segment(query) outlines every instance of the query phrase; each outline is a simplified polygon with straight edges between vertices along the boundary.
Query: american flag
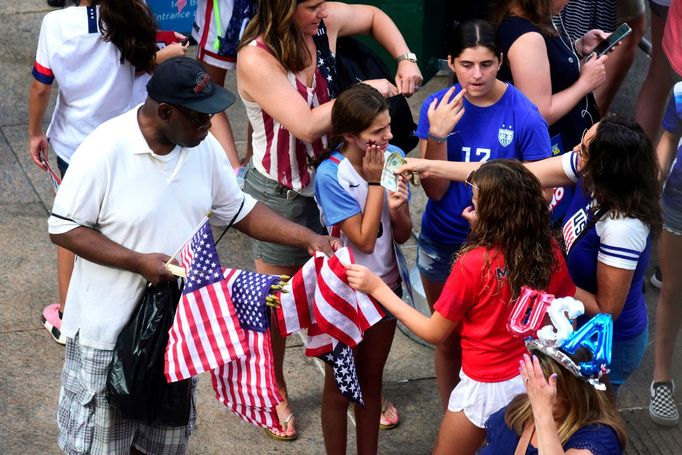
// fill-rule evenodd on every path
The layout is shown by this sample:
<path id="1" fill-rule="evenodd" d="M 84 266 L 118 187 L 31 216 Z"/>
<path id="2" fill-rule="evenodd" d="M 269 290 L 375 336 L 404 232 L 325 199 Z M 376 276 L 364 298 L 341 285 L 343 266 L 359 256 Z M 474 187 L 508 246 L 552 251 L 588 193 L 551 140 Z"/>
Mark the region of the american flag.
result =
<path id="1" fill-rule="evenodd" d="M 349 248 L 341 248 L 330 259 L 319 252 L 315 258 L 310 259 L 304 266 L 287 284 L 284 289 L 290 292 L 280 296 L 281 305 L 276 309 L 281 333 L 285 335 L 307 328 L 306 355 L 319 357 L 336 369 L 335 378 L 340 392 L 349 400 L 362 402 L 359 383 L 353 382 L 352 378 L 357 378 L 352 350 L 362 339 L 365 331 L 383 318 L 383 313 L 378 304 L 363 293 L 353 290 L 348 283 L 344 264 L 354 263 L 354 258 Z M 352 370 L 352 374 L 344 373 Z"/>
<path id="2" fill-rule="evenodd" d="M 359 403 L 360 405 L 364 406 L 359 380 L 357 374 L 352 350 L 347 346 L 340 342 L 338 342 L 332 351 L 319 357 L 322 360 L 328 364 L 332 368 L 336 385 L 341 394 L 350 401 Z"/>
<path id="3" fill-rule="evenodd" d="M 286 335 L 317 324 L 320 331 L 353 348 L 362 340 L 364 331 L 382 319 L 383 313 L 378 304 L 364 293 L 353 290 L 348 283 L 344 264 L 354 263 L 354 258 L 349 248 L 341 248 L 329 259 L 321 253 L 307 262 L 301 270 L 284 287 L 290 292 L 281 296 L 281 306 L 276 310 L 282 334 Z M 316 356 L 331 350 L 333 345 L 327 344 L 325 350 L 321 352 L 320 344 L 317 340 L 315 346 L 308 345 L 309 350 L 306 354 Z"/>
<path id="4" fill-rule="evenodd" d="M 247 348 L 245 357 L 230 362 L 212 371 L 212 383 L 218 400 L 234 413 L 247 422 L 267 428 L 281 430 L 275 406 L 283 400 L 277 390 L 274 377 L 268 316 L 265 299 L 271 292 L 271 286 L 280 282 L 280 277 L 233 269 L 225 269 L 224 274 L 242 328 L 246 336 Z"/>
<path id="5" fill-rule="evenodd" d="M 56 195 L 58 190 L 61 183 L 61 179 L 56 173 L 50 165 L 48 161 L 43 157 L 41 152 L 40 158 L 42 163 L 46 165 L 47 169 L 46 170 L 53 194 Z"/>
<path id="6" fill-rule="evenodd" d="M 228 362 L 245 356 L 246 344 L 244 332 L 239 325 L 230 296 L 227 282 L 224 278 L 210 227 L 207 218 L 180 252 L 179 261 L 186 270 L 187 278 L 181 299 L 177 309 L 173 325 L 169 332 L 169 340 L 165 357 L 165 375 L 169 383 L 191 377 L 208 370 L 212 370 Z"/>

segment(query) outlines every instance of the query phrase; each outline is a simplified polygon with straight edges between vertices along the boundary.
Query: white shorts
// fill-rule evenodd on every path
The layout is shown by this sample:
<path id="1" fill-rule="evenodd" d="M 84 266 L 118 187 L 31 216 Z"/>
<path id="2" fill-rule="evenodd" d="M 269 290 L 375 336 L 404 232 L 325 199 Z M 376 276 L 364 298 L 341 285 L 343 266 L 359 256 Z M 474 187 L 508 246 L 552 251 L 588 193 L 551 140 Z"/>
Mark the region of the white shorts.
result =
<path id="1" fill-rule="evenodd" d="M 199 0 L 192 30 L 192 37 L 198 42 L 198 50 L 197 59 L 216 67 L 231 70 L 235 68 L 236 60 L 236 49 L 245 27 L 248 22 L 248 18 L 241 19 L 237 25 L 238 30 L 230 34 L 231 38 L 218 48 L 214 46 L 218 36 L 225 37 L 232 18 L 236 0 L 219 0 L 220 31 L 214 15 L 213 0 Z"/>
<path id="2" fill-rule="evenodd" d="M 525 388 L 520 375 L 506 381 L 489 383 L 481 382 L 471 379 L 460 369 L 460 382 L 451 393 L 448 404 L 448 411 L 453 412 L 463 411 L 466 417 L 475 425 L 480 428 L 485 428 L 485 423 L 490 415 L 507 405 L 517 395 L 525 392 Z"/>

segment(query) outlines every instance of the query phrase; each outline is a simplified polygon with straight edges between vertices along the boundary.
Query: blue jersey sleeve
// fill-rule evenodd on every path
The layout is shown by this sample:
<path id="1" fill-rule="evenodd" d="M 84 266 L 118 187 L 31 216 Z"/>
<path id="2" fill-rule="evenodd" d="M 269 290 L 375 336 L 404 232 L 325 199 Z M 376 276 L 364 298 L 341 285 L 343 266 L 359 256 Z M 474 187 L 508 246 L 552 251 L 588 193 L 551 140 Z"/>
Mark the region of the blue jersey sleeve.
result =
<path id="1" fill-rule="evenodd" d="M 340 184 L 338 180 L 338 165 L 331 160 L 327 160 L 318 167 L 314 182 L 315 198 L 322 214 L 324 224 L 327 226 L 332 226 L 357 214 L 363 212 L 356 201 Z"/>
<path id="2" fill-rule="evenodd" d="M 521 161 L 537 161 L 552 156 L 550 139 L 547 124 L 540 114 L 536 107 L 532 106 L 523 122 L 522 127 L 517 130 L 522 132 L 519 145 L 520 157 Z"/>
<path id="3" fill-rule="evenodd" d="M 682 112 L 682 82 L 678 82 L 674 87 L 672 96 L 670 98 L 663 120 L 663 128 L 667 131 L 673 134 L 678 134 L 682 133 L 682 122 L 680 116 L 680 112 Z"/>

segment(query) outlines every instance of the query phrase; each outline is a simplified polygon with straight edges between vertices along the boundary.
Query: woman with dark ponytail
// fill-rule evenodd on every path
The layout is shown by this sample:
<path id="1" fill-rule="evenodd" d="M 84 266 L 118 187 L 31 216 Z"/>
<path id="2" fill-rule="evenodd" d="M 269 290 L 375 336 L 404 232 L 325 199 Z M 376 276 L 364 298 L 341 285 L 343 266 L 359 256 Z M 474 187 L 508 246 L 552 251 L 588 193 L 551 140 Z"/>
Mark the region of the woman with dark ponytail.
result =
<path id="1" fill-rule="evenodd" d="M 49 12 L 43 19 L 39 37 L 29 98 L 29 153 L 36 165 L 47 171 L 48 143 L 57 156 L 57 164 L 63 178 L 74 152 L 87 135 L 104 122 L 127 111 L 140 101 L 133 96 L 134 82 L 138 74 L 151 72 L 155 64 L 156 44 L 156 27 L 154 17 L 143 0 L 118 1 L 104 0 L 81 0 L 80 6 Z M 58 247 L 57 262 L 59 290 L 59 303 L 50 304 L 43 310 L 42 321 L 57 342 L 63 345 L 66 341 L 60 330 L 65 298 L 73 267 L 74 254 Z M 57 102 L 46 134 L 42 126 L 54 80 L 58 83 Z M 186 48 L 179 44 L 170 46 L 164 54 L 179 53 Z"/>

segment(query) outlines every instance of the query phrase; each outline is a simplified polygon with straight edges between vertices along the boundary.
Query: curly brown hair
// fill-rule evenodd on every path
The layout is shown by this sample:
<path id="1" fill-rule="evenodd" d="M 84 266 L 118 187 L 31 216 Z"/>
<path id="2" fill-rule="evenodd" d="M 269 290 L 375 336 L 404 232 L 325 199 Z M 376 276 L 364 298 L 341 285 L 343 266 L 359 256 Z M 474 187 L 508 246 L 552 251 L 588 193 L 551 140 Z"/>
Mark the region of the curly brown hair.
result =
<path id="1" fill-rule="evenodd" d="M 116 46 L 121 53 L 120 62 L 129 61 L 137 70 L 151 73 L 154 67 L 157 48 L 156 43 L 156 23 L 154 15 L 143 0 L 93 0 L 92 6 L 100 5 L 100 11 L 99 26 L 102 31 L 102 38 Z"/>
<path id="2" fill-rule="evenodd" d="M 649 227 L 654 236 L 660 232 L 662 222 L 659 202 L 660 194 L 658 179 L 659 166 L 651 142 L 640 126 L 634 121 L 614 115 L 610 115 L 599 122 L 596 132 L 587 148 L 587 158 L 581 171 L 584 179 L 584 189 L 596 202 L 598 210 L 609 213 L 611 217 L 626 217 L 639 219 Z"/>
<path id="3" fill-rule="evenodd" d="M 480 246 L 487 249 L 487 264 L 497 254 L 502 253 L 507 270 L 507 275 L 513 300 L 519 295 L 522 286 L 545 290 L 556 267 L 555 251 L 558 247 L 550 226 L 550 213 L 538 179 L 517 160 L 500 159 L 484 163 L 472 176 L 472 184 L 477 188 L 476 219 L 472 226 L 467 242 L 457 255 L 461 255 Z M 481 273 L 491 273 L 488 266 Z"/>

